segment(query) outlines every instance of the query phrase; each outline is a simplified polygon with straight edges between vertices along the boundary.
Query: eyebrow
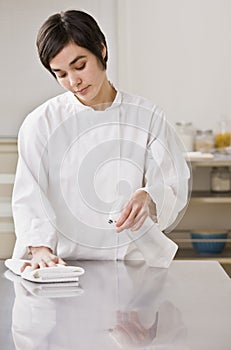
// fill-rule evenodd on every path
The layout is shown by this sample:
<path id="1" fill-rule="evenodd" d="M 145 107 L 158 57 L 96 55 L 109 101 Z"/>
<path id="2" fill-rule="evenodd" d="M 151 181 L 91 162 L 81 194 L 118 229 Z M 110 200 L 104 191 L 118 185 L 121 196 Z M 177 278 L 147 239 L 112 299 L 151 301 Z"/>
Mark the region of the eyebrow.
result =
<path id="1" fill-rule="evenodd" d="M 86 57 L 85 55 L 80 55 L 82 56 L 78 56 L 69 63 L 69 67 L 70 66 L 74 64 L 78 61 L 83 58 L 87 58 Z M 50 69 L 54 72 L 58 72 L 62 70 L 57 68 L 58 69 L 52 69 L 52 68 Z"/>

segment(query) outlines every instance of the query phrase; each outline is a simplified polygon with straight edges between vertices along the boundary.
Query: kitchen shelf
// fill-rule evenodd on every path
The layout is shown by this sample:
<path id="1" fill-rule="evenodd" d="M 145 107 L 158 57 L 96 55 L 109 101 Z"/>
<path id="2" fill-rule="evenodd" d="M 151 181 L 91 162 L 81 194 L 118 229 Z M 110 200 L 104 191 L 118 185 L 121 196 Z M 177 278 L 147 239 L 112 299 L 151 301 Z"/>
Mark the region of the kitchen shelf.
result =
<path id="1" fill-rule="evenodd" d="M 9 232 L 14 233 L 14 224 L 15 223 L 11 222 L 5 221 L 7 222 L 0 222 L 0 234 L 3 233 L 7 233 Z"/>
<path id="2" fill-rule="evenodd" d="M 230 264 L 231 262 L 231 249 L 225 249 L 222 253 L 218 254 L 202 254 L 198 253 L 193 249 L 179 249 L 175 257 L 176 260 L 196 260 L 200 259 L 207 260 L 214 260 L 218 261 L 223 264 L 226 263 Z"/>
<path id="3" fill-rule="evenodd" d="M 189 158 L 188 162 L 190 163 L 192 167 L 219 167 L 224 166 L 231 167 L 231 155 L 229 155 L 215 154 L 213 158 L 211 159 L 197 159 Z"/>
<path id="4" fill-rule="evenodd" d="M 206 203 L 221 204 L 225 204 L 230 203 L 231 205 L 231 192 L 223 193 L 214 193 L 210 191 L 192 191 L 190 201 L 193 203 Z"/>
<path id="5" fill-rule="evenodd" d="M 203 190 L 197 191 L 193 190 L 191 194 L 191 199 L 189 200 L 193 203 L 204 203 L 209 204 L 207 203 L 220 204 L 230 204 L 231 202 L 231 192 L 223 193 L 214 193 L 208 190 L 204 191 Z M 225 166 L 227 167 L 231 167 L 231 156 L 229 155 L 215 154 L 213 159 L 205 159 L 195 160 L 191 159 L 190 162 L 192 168 L 203 167 L 221 167 Z"/>
<path id="6" fill-rule="evenodd" d="M 231 192 L 221 193 L 217 193 L 211 192 L 208 188 L 210 182 L 209 179 L 210 174 L 209 173 L 211 167 L 227 167 L 231 168 L 231 155 L 215 154 L 213 158 L 195 159 L 188 160 L 193 172 L 193 174 L 196 178 L 194 183 L 195 185 L 195 189 L 193 188 L 191 195 L 190 202 L 192 206 L 188 205 L 188 218 L 190 218 L 190 214 L 195 215 L 203 215 L 205 213 L 206 220 L 210 221 L 203 222 L 203 219 L 195 222 L 191 219 L 187 225 L 183 224 L 181 229 L 180 226 L 174 230 L 175 237 L 171 238 L 180 246 L 175 259 L 189 259 L 196 260 L 200 259 L 211 260 L 216 260 L 228 267 L 231 263 L 231 223 L 227 225 L 228 222 L 226 218 L 226 224 L 225 226 L 229 233 L 228 239 L 226 239 L 226 246 L 222 253 L 218 254 L 199 254 L 194 248 L 192 244 L 197 241 L 191 239 L 190 232 L 196 230 L 195 228 L 201 225 L 201 229 L 206 228 L 213 228 L 209 218 L 207 213 L 216 211 L 216 217 L 218 221 L 220 216 L 220 225 L 223 225 L 223 211 L 226 216 L 231 206 Z M 223 205 L 219 212 L 219 218 L 218 214 L 216 205 Z M 207 240 L 197 240 L 200 242 L 204 242 Z M 219 225 L 215 225 L 217 230 Z M 205 168 L 202 170 L 199 168 Z M 197 176 L 203 176 L 200 178 Z"/>
<path id="7" fill-rule="evenodd" d="M 15 142 L 2 142 L 2 140 L 0 140 L 0 153 L 4 154 L 5 153 L 13 154 L 17 154 L 17 143 Z"/>
<path id="8" fill-rule="evenodd" d="M 14 184 L 15 179 L 15 175 L 14 174 L 10 174 L 2 173 L 0 175 L 0 185 L 13 184 Z"/>
<path id="9" fill-rule="evenodd" d="M 0 197 L 0 218 L 11 218 L 12 216 L 11 198 L 12 197 Z"/>
<path id="10" fill-rule="evenodd" d="M 226 159 L 228 160 L 220 159 L 221 160 L 216 159 L 213 159 L 204 161 L 204 160 L 199 161 L 195 161 L 191 160 L 190 162 L 192 166 L 196 167 L 220 167 L 224 166 L 229 167 L 231 166 L 231 158 Z"/>

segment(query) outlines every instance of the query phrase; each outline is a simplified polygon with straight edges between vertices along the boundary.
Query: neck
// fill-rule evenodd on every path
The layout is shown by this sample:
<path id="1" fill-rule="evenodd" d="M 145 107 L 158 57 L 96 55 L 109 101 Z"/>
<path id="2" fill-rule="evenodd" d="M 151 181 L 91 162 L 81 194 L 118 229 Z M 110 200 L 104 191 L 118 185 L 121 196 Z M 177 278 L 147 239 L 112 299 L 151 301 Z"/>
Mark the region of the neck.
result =
<path id="1" fill-rule="evenodd" d="M 96 110 L 104 110 L 109 107 L 110 107 L 114 100 L 117 92 L 113 85 L 107 80 L 106 79 L 105 86 L 102 87 L 101 92 L 102 90 L 102 95 L 98 97 L 100 98 L 97 100 L 101 102 L 98 103 L 94 103 L 92 107 Z"/>
<path id="2" fill-rule="evenodd" d="M 116 96 L 117 91 L 116 90 L 112 84 L 108 81 L 106 77 L 97 96 L 93 99 L 87 103 L 84 103 L 86 102 L 80 100 L 80 102 L 88 106 L 93 108 L 95 110 L 102 110 L 102 111 L 111 106 Z"/>

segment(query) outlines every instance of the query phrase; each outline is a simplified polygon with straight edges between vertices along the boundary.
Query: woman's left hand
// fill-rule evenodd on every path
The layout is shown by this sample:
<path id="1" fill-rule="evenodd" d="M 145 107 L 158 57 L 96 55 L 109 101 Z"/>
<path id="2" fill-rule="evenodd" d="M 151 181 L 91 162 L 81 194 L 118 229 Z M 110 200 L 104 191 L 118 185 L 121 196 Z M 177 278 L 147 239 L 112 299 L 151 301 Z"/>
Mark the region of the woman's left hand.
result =
<path id="1" fill-rule="evenodd" d="M 118 233 L 122 232 L 125 229 L 130 229 L 131 231 L 135 231 L 140 229 L 145 220 L 149 214 L 150 210 L 150 204 L 155 205 L 152 201 L 151 198 L 148 193 L 143 190 L 140 190 L 133 193 L 128 203 L 122 211 L 116 223 L 116 228 Z"/>

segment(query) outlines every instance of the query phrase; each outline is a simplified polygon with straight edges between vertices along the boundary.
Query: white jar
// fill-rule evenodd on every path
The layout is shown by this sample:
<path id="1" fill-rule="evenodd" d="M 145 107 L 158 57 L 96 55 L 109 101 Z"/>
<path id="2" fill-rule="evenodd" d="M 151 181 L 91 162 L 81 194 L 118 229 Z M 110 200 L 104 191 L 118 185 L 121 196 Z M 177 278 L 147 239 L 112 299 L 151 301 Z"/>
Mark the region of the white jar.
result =
<path id="1" fill-rule="evenodd" d="M 181 121 L 183 122 L 176 122 L 176 131 L 178 135 L 182 142 L 186 152 L 190 152 L 194 150 L 194 130 L 193 126 L 191 122 L 187 122 Z"/>
<path id="2" fill-rule="evenodd" d="M 231 191 L 231 174 L 228 167 L 213 167 L 211 173 L 211 191 L 214 192 L 220 193 L 229 192 Z"/>

